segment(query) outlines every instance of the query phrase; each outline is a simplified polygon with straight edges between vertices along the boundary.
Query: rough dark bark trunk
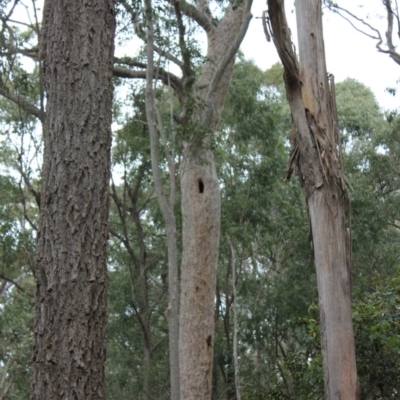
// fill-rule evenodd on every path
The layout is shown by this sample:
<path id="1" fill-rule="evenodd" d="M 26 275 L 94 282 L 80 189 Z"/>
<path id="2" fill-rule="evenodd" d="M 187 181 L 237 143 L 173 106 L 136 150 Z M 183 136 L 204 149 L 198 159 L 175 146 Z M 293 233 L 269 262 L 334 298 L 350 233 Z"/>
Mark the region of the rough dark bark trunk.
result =
<path id="1" fill-rule="evenodd" d="M 335 102 L 329 82 L 326 69 L 323 37 L 321 0 L 296 0 L 296 7 L 300 62 L 299 66 L 294 52 L 284 12 L 284 1 L 268 1 L 273 38 L 284 67 L 286 88 L 291 109 L 295 134 L 295 147 L 292 153 L 289 175 L 292 169 L 294 162 L 298 162 L 300 179 L 306 192 L 311 227 L 318 284 L 325 390 L 326 400 L 357 400 L 357 378 L 351 307 L 351 276 L 346 260 L 345 197 L 340 146 L 336 122 Z"/>
<path id="2" fill-rule="evenodd" d="M 44 158 L 36 273 L 37 285 L 34 330 L 33 378 L 31 388 L 31 400 L 74 399 L 106 399 L 104 374 L 107 276 L 106 272 L 107 254 L 111 133 L 113 46 L 115 24 L 113 0 L 71 0 L 67 2 L 47 0 L 44 7 L 43 26 L 40 41 L 41 55 L 47 100 L 47 108 L 44 132 Z"/>

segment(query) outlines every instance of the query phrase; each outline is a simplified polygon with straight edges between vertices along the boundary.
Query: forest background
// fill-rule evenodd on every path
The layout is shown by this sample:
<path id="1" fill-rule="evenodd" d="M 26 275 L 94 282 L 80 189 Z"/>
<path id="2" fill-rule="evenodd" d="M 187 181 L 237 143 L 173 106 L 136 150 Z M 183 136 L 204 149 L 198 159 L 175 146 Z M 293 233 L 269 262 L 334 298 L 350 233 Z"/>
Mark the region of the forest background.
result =
<path id="1" fill-rule="evenodd" d="M 280 65 L 276 64 L 266 70 L 238 54 L 226 104 L 213 146 L 221 189 L 221 236 L 215 309 L 215 331 L 213 381 L 213 399 L 236 399 L 238 386 L 243 399 L 323 399 L 323 388 L 317 292 L 304 196 L 296 179 L 284 181 L 290 149 L 291 122 Z M 110 217 L 111 233 L 109 244 L 109 312 L 107 332 L 107 389 L 109 399 L 140 398 L 169 398 L 168 331 L 165 313 L 168 304 L 165 224 L 156 199 L 151 168 L 149 135 L 147 130 L 143 82 L 121 77 L 115 79 L 113 150 L 113 177 L 110 191 L 112 202 Z M 336 85 L 337 106 L 344 153 L 345 172 L 349 183 L 349 210 L 347 222 L 353 241 L 352 254 L 353 314 L 360 385 L 363 399 L 392 399 L 399 394 L 400 300 L 400 226 L 399 222 L 400 118 L 396 109 L 382 109 L 371 90 L 355 79 L 346 79 Z M 36 199 L 40 185 L 42 156 L 39 106 L 42 93 L 36 64 L 33 69 L 23 58 L 35 60 L 40 11 L 33 12 L 27 26 L 6 21 L 10 4 L 1 4 L 1 101 L 0 256 L 0 396 L 4 399 L 28 399 L 33 319 L 35 241 L 38 213 Z M 158 109 L 169 128 L 162 144 L 176 151 L 176 166 L 179 171 L 181 131 L 174 131 L 170 111 L 176 104 L 168 88 L 157 90 Z M 131 45 L 133 31 L 125 23 L 128 11 L 120 2 L 116 43 Z M 197 28 L 189 25 L 190 49 L 194 67 L 200 69 L 204 61 L 201 42 L 197 42 Z M 158 40 L 174 38 L 174 27 L 168 27 L 167 10 L 160 5 Z M 168 151 L 161 156 L 161 173 L 164 184 L 168 187 Z M 397 76 L 393 76 L 389 91 L 394 95 Z M 235 358 L 239 360 L 239 378 L 235 380 Z M 264 36 L 260 33 L 259 48 L 267 47 Z M 10 100 L 10 92 L 19 98 Z M 178 216 L 177 223 L 179 233 L 181 222 Z M 130 65 L 126 58 L 121 64 Z M 180 209 L 179 198 L 175 208 Z"/>

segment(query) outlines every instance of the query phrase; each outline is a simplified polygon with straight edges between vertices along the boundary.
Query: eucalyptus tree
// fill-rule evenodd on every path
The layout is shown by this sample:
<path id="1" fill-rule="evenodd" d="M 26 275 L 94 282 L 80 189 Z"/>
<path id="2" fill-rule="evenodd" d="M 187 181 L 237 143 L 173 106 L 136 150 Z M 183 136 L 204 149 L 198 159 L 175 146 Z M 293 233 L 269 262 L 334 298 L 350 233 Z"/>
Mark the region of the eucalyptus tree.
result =
<path id="1" fill-rule="evenodd" d="M 284 1 L 268 1 L 272 37 L 285 70 L 285 84 L 293 120 L 293 148 L 288 171 L 289 177 L 295 167 L 298 167 L 300 180 L 306 194 L 317 274 L 322 338 L 321 339 L 324 369 L 325 397 L 329 399 L 358 399 L 358 393 L 356 363 L 351 308 L 351 277 L 346 250 L 349 245 L 346 241 L 345 212 L 345 185 L 342 164 L 341 140 L 338 132 L 333 78 L 327 75 L 322 25 L 322 6 L 320 0 L 306 1 L 298 0 L 296 4 L 297 27 L 299 40 L 300 64 L 294 51 L 284 9 Z"/>
<path id="2" fill-rule="evenodd" d="M 170 330 L 171 382 L 171 395 L 173 399 L 179 398 L 178 387 L 181 399 L 206 399 L 211 397 L 211 386 L 214 332 L 214 303 L 220 231 L 220 197 L 212 146 L 215 131 L 220 120 L 232 73 L 236 53 L 244 36 L 251 18 L 250 10 L 251 1 L 229 3 L 221 18 L 213 17 L 208 0 L 197 4 L 185 3 L 168 3 L 176 19 L 180 60 L 168 53 L 162 52 L 154 37 L 153 5 L 150 0 L 145 2 L 144 13 L 146 20 L 146 105 L 147 119 L 152 145 L 152 164 L 158 198 L 166 223 L 169 243 L 168 252 L 170 263 L 169 283 L 170 287 L 170 300 L 168 314 Z M 158 159 L 158 134 L 163 138 L 164 130 L 161 120 L 157 113 L 153 80 L 162 74 L 154 63 L 154 53 L 164 56 L 178 65 L 182 73 L 181 79 L 173 78 L 174 84 L 182 111 L 174 118 L 187 133 L 183 143 L 182 161 L 180 167 L 180 182 L 183 225 L 182 236 L 181 292 L 179 316 L 179 347 L 177 342 L 178 304 L 176 297 L 178 286 L 177 268 L 174 264 L 176 259 L 175 224 L 173 211 L 174 201 L 174 156 L 169 156 L 169 167 L 171 179 L 170 200 L 167 200 L 160 185 Z M 196 73 L 193 62 L 193 55 L 187 41 L 186 28 L 187 20 L 195 23 L 207 34 L 207 54 L 200 72 Z M 164 81 L 172 82 L 170 73 Z M 179 362 L 176 356 L 179 348 Z"/>

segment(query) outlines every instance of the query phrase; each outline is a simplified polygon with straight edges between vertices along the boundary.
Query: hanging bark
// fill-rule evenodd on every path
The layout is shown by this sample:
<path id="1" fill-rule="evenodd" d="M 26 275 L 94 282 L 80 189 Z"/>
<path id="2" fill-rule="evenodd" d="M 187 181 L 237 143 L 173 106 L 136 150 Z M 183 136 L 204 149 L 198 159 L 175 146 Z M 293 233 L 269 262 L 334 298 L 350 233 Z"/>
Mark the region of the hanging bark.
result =
<path id="1" fill-rule="evenodd" d="M 47 107 L 44 134 L 44 157 L 36 272 L 37 285 L 34 330 L 33 378 L 31 388 L 31 400 L 86 399 L 105 399 L 105 383 L 104 374 L 107 276 L 106 271 L 107 253 L 111 132 L 113 45 L 115 24 L 113 0 L 88 1 L 74 0 L 63 2 L 45 1 L 40 46 L 44 80 L 47 94 Z"/>
<path id="2" fill-rule="evenodd" d="M 294 145 L 288 169 L 288 177 L 297 164 L 300 179 L 306 193 L 311 227 L 318 286 L 325 388 L 325 398 L 329 400 L 357 399 L 357 377 L 351 309 L 351 277 L 346 258 L 345 203 L 344 177 L 342 171 L 341 150 L 336 123 L 336 111 L 333 92 L 330 88 L 326 69 L 322 25 L 321 0 L 296 0 L 296 8 L 300 61 L 298 65 L 284 11 L 284 1 L 268 0 L 270 26 L 273 39 L 284 67 L 286 90 L 292 113 L 294 136 Z"/>

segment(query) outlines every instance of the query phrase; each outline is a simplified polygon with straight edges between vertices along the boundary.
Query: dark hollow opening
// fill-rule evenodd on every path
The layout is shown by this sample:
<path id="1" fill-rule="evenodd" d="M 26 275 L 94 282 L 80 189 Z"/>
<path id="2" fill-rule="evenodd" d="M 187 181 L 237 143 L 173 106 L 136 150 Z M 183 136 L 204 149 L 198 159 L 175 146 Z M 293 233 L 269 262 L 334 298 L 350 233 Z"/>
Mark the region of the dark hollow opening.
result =
<path id="1" fill-rule="evenodd" d="M 204 192 L 204 184 L 202 180 L 200 178 L 198 183 L 199 185 L 199 192 L 202 193 Z"/>

